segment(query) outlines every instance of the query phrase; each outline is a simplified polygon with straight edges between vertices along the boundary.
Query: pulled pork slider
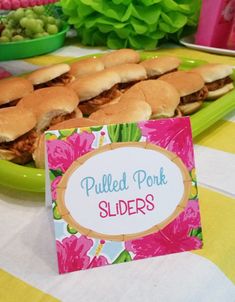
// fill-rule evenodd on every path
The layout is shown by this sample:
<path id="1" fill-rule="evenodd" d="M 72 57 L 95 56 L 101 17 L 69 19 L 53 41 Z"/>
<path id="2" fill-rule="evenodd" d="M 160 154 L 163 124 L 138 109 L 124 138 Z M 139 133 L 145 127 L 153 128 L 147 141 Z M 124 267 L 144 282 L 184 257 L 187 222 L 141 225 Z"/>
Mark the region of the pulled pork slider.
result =
<path id="1" fill-rule="evenodd" d="M 132 87 L 126 92 L 123 95 L 120 99 L 120 103 L 129 103 L 131 100 L 136 99 L 147 102 L 151 107 L 152 113 L 151 118 L 154 119 L 165 117 L 172 117 L 176 115 L 176 111 L 180 101 L 180 95 L 176 88 L 170 84 L 166 82 L 159 80 L 148 80 L 146 81 L 140 82 Z"/>
<path id="2" fill-rule="evenodd" d="M 167 57 L 162 57 L 145 60 L 140 63 L 146 70 L 147 75 L 148 79 L 156 79 L 158 78 L 162 75 L 170 72 L 177 71 L 179 66 L 181 62 L 178 58 L 174 57 L 166 56 Z"/>
<path id="3" fill-rule="evenodd" d="M 72 118 L 74 119 L 67 120 L 52 126 L 47 130 L 58 130 L 65 129 L 78 128 L 96 126 L 99 124 L 95 121 L 88 118 Z M 45 168 L 45 135 L 41 134 L 37 142 L 37 143 L 33 156 L 35 163 L 36 167 L 39 168 Z"/>
<path id="4" fill-rule="evenodd" d="M 65 120 L 77 117 L 82 117 L 82 113 L 77 107 L 79 100 L 75 92 L 71 89 L 67 87 L 52 87 L 39 89 L 35 91 L 27 96 L 21 99 L 17 106 L 17 107 L 24 108 L 32 110 L 36 117 L 37 121 L 36 130 L 39 131 L 44 131 L 49 127 Z"/>
<path id="5" fill-rule="evenodd" d="M 118 65 L 110 68 L 109 70 L 111 70 L 115 72 L 119 75 L 120 79 L 120 83 L 118 85 L 118 89 L 122 92 L 124 92 L 135 84 L 142 80 L 145 80 L 147 77 L 147 75 L 144 67 L 139 64 L 121 64 L 123 65 Z"/>
<path id="6" fill-rule="evenodd" d="M 33 91 L 33 86 L 30 81 L 24 78 L 16 77 L 9 77 L 11 78 L 4 79 L 0 81 L 0 108 L 15 106 L 20 99 Z"/>
<path id="7" fill-rule="evenodd" d="M 90 118 L 95 120 L 100 124 L 114 124 L 121 123 L 136 122 L 144 120 L 148 120 L 151 116 L 152 113 L 151 108 L 149 104 L 143 101 L 142 101 L 135 98 L 133 99 L 129 99 L 129 102 L 122 102 L 124 103 L 119 102 L 119 103 L 107 106 L 97 111 L 90 115 Z"/>
<path id="8" fill-rule="evenodd" d="M 81 78 L 76 80 L 67 86 L 74 90 L 77 94 L 80 100 L 79 107 L 83 114 L 88 115 L 97 110 L 102 106 L 106 104 L 119 97 L 121 93 L 118 89 L 118 83 L 120 83 L 120 79 L 119 75 L 115 72 L 108 69 L 96 73 L 91 75 L 85 76 Z"/>
<path id="9" fill-rule="evenodd" d="M 102 61 L 98 58 L 95 58 L 91 57 L 93 58 L 82 59 L 71 64 L 69 74 L 75 78 L 77 78 L 76 79 L 89 74 L 93 74 L 104 69 L 104 65 Z"/>
<path id="10" fill-rule="evenodd" d="M 22 109 L 16 106 L 12 107 L 0 109 L 0 159 L 8 160 L 20 164 L 24 164 L 28 162 L 32 159 L 32 154 L 34 150 L 37 137 L 36 130 L 35 132 L 36 119 L 34 115 L 30 110 Z"/>
<path id="11" fill-rule="evenodd" d="M 44 88 L 54 86 L 64 86 L 74 80 L 74 78 L 69 72 L 71 67 L 67 64 L 61 63 L 63 64 L 57 64 L 44 67 L 36 70 L 28 75 L 27 78 L 34 86 L 36 90 L 37 89 Z"/>
<path id="12" fill-rule="evenodd" d="M 178 91 L 180 95 L 180 101 L 179 108 L 183 115 L 191 114 L 198 110 L 202 106 L 203 102 L 207 97 L 208 93 L 208 90 L 204 83 L 203 78 L 198 74 L 194 72 L 178 71 L 161 76 L 160 79 L 167 82 L 175 87 Z"/>
<path id="13" fill-rule="evenodd" d="M 105 68 L 109 68 L 114 66 L 128 63 L 139 63 L 140 61 L 140 55 L 137 51 L 130 49 L 120 49 L 115 51 L 109 52 L 99 57 L 100 59 L 103 63 Z"/>
<path id="14" fill-rule="evenodd" d="M 232 66 L 221 64 L 208 64 L 192 69 L 192 71 L 197 73 L 204 79 L 205 83 L 206 86 L 208 90 L 208 94 L 207 99 L 209 99 L 213 100 L 218 98 L 222 96 L 234 88 L 233 81 L 230 77 L 230 76 L 233 72 L 233 70 Z"/>

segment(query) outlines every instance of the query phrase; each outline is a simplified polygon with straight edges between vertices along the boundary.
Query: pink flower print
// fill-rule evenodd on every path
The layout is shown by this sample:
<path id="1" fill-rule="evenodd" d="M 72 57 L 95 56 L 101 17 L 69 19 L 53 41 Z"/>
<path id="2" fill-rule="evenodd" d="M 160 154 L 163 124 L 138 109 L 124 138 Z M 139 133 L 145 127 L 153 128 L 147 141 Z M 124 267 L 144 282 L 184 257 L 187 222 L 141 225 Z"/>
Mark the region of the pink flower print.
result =
<path id="1" fill-rule="evenodd" d="M 108 264 L 107 259 L 103 256 L 96 256 L 92 259 L 87 255 L 88 251 L 92 248 L 93 244 L 93 240 L 88 238 L 82 235 L 79 238 L 74 235 L 66 238 L 61 242 L 57 240 L 56 245 L 58 261 L 59 269 L 59 273 L 63 273 L 86 269 L 104 265 Z"/>
<path id="2" fill-rule="evenodd" d="M 93 150 L 91 146 L 95 138 L 93 134 L 86 132 L 80 133 L 82 134 L 75 133 L 68 137 L 67 140 L 48 140 L 47 143 L 48 163 L 49 169 L 56 170 L 60 170 L 64 173 L 74 161 L 79 157 L 87 153 L 92 150 Z"/>
<path id="3" fill-rule="evenodd" d="M 59 176 L 55 178 L 51 183 L 52 201 L 53 200 L 55 201 L 57 198 L 57 192 L 56 190 L 59 183 L 62 177 L 63 176 Z"/>
<path id="4" fill-rule="evenodd" d="M 192 228 L 196 228 L 200 226 L 200 217 L 199 213 L 198 204 L 196 201 L 191 201 L 183 212 L 172 222 L 160 231 L 150 235 L 134 240 L 129 241 L 124 244 L 127 250 L 132 252 L 135 254 L 134 259 L 140 259 L 150 257 L 157 256 L 185 251 L 188 251 L 201 248 L 202 244 L 201 239 L 194 237 L 190 237 L 189 234 Z"/>
<path id="5" fill-rule="evenodd" d="M 190 171 L 194 168 L 194 162 L 193 145 L 191 137 L 191 129 L 188 118 L 178 118 L 176 119 L 165 119 L 153 121 L 141 122 L 140 121 L 139 126 L 142 132 L 142 135 L 146 137 L 148 141 L 161 147 L 173 152 L 179 156 L 183 161 Z"/>

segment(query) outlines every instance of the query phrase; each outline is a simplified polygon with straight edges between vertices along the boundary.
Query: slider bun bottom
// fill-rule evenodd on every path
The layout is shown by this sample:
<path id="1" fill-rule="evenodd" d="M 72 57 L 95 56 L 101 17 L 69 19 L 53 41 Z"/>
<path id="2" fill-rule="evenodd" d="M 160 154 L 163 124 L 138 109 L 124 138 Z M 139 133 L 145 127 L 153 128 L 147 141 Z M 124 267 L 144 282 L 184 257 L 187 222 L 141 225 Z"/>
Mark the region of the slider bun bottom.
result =
<path id="1" fill-rule="evenodd" d="M 208 94 L 208 95 L 207 99 L 210 100 L 214 100 L 224 95 L 233 89 L 234 89 L 234 87 L 233 83 L 230 83 L 221 88 L 213 91 L 209 91 Z"/>
<path id="2" fill-rule="evenodd" d="M 179 105 L 178 108 L 181 112 L 183 115 L 187 115 L 191 114 L 195 112 L 202 106 L 203 102 L 201 101 L 196 101 L 198 102 L 194 102 L 182 105 Z"/>

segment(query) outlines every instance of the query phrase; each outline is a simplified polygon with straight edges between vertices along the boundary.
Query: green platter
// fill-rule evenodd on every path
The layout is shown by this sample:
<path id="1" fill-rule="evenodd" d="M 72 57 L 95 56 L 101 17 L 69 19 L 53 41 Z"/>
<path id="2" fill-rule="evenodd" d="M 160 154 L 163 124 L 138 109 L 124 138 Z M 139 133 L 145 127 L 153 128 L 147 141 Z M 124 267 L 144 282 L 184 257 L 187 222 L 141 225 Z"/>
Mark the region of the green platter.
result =
<path id="1" fill-rule="evenodd" d="M 13 60 L 27 58 L 44 54 L 49 53 L 63 46 L 67 31 L 68 31 L 69 27 L 66 23 L 63 23 L 62 29 L 57 34 L 51 35 L 44 37 L 14 42 L 0 43 L 0 61 Z"/>
<path id="2" fill-rule="evenodd" d="M 18 190 L 24 191 L 35 192 L 45 192 L 45 170 L 35 168 L 31 166 L 21 166 L 4 160 L 0 160 L 0 185 Z M 235 109 L 235 90 L 234 90 L 217 100 L 212 102 L 205 102 L 204 107 L 191 116 L 191 120 L 193 137 L 194 138 L 214 124 L 221 119 L 226 115 Z M 181 68 L 186 70 L 206 63 L 205 61 L 189 59 L 190 58 L 180 58 L 182 61 Z M 157 55 L 153 52 L 141 52 L 141 56 L 142 60 L 154 57 Z M 233 77 L 235 81 L 235 72 Z M 97 54 L 98 57 L 101 54 Z M 85 58 L 81 57 L 80 59 Z"/>

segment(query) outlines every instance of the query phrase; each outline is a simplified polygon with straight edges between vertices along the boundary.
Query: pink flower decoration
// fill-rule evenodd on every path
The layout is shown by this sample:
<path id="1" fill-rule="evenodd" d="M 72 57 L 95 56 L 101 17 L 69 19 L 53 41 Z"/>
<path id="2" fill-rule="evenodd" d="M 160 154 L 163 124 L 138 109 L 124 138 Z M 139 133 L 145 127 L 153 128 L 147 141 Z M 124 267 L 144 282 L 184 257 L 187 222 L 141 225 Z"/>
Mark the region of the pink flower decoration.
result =
<path id="1" fill-rule="evenodd" d="M 82 134 L 75 133 L 68 137 L 67 140 L 51 140 L 47 141 L 48 163 L 49 169 L 58 170 L 65 172 L 74 161 L 79 157 L 93 150 L 91 146 L 95 138 L 93 134 L 85 132 L 81 133 Z"/>
<path id="2" fill-rule="evenodd" d="M 198 206 L 198 201 L 190 201 L 186 209 L 172 222 L 168 225 L 162 230 L 153 234 L 144 237 L 139 239 L 128 241 L 125 244 L 126 249 L 134 253 L 135 254 L 134 259 L 140 259 L 150 257 L 157 256 L 185 251 L 188 251 L 201 248 L 202 244 L 201 240 L 195 237 L 190 237 L 189 234 L 192 229 L 200 227 L 200 218 Z"/>
<path id="3" fill-rule="evenodd" d="M 177 154 L 183 161 L 190 171 L 194 168 L 194 161 L 193 146 L 191 138 L 191 129 L 190 124 L 188 118 L 179 118 L 177 119 L 165 119 L 153 121 L 141 122 L 140 121 L 139 126 L 142 132 L 142 135 L 146 137 L 148 141 Z"/>
<path id="4" fill-rule="evenodd" d="M 58 184 L 60 181 L 62 177 L 63 176 L 59 176 L 55 178 L 51 183 L 51 184 L 52 200 L 56 200 L 57 198 L 57 191 L 56 191 Z"/>
<path id="5" fill-rule="evenodd" d="M 93 240 L 89 239 L 85 236 L 77 237 L 73 235 L 66 238 L 61 242 L 57 240 L 56 243 L 58 261 L 59 269 L 59 273 L 63 273 L 86 269 L 104 265 L 108 264 L 107 259 L 103 256 L 96 256 L 92 259 L 87 255 L 88 251 L 92 248 L 93 244 Z"/>

